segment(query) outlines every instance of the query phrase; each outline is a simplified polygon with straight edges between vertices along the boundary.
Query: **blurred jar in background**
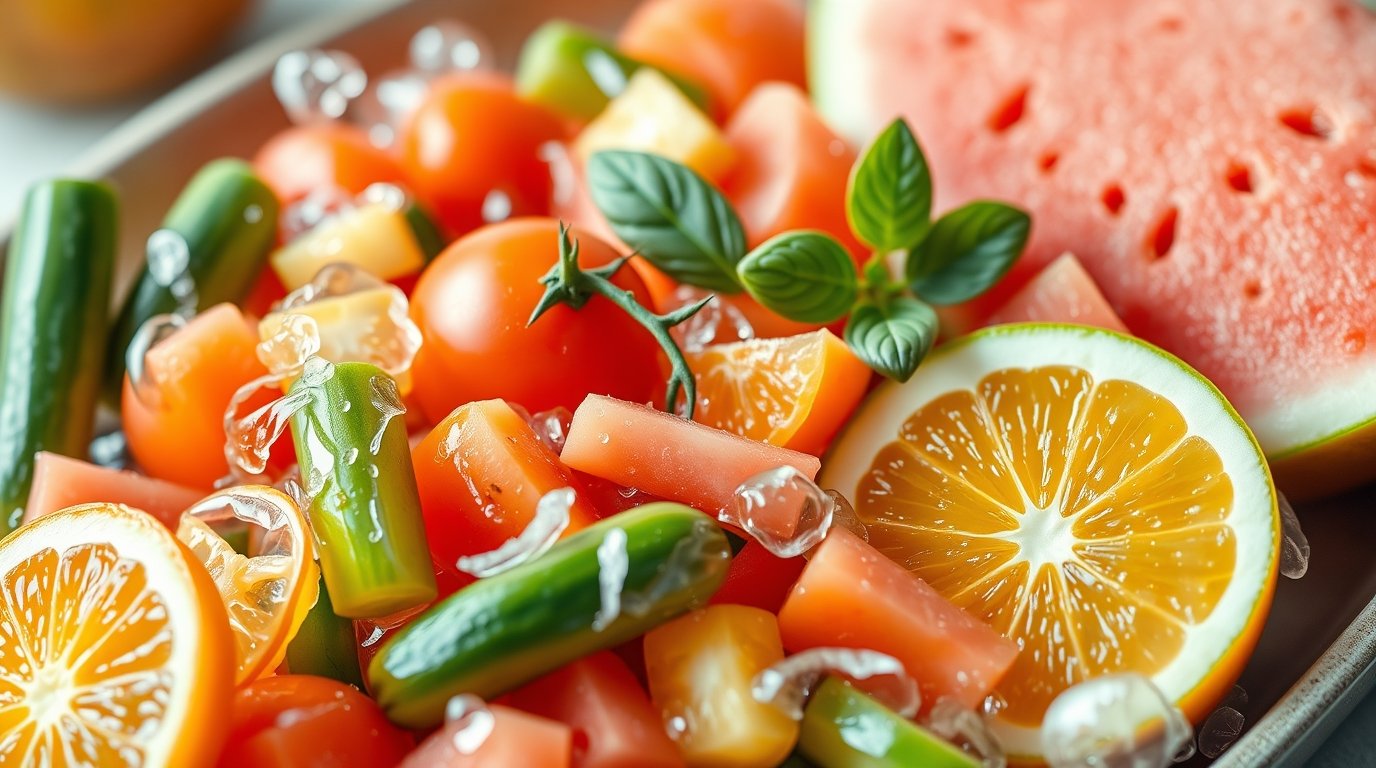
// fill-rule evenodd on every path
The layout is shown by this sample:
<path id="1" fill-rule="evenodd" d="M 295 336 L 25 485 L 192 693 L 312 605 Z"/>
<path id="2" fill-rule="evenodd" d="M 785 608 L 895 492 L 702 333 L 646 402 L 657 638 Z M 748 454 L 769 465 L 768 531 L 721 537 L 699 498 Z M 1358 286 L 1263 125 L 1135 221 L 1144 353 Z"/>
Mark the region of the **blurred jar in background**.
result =
<path id="1" fill-rule="evenodd" d="M 209 54 L 215 44 L 243 14 L 252 0 L 0 0 L 0 91 L 37 101 L 74 104 L 114 99 L 159 83 L 181 68 Z"/>

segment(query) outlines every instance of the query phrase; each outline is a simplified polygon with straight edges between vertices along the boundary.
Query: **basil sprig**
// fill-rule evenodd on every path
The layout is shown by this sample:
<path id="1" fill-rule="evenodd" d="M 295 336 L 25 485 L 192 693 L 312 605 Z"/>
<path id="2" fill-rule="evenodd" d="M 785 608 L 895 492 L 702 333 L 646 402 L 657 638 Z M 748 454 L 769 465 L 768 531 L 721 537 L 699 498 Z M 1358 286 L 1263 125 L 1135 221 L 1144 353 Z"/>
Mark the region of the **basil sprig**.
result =
<path id="1" fill-rule="evenodd" d="M 674 161 L 649 153 L 613 150 L 595 153 L 589 160 L 586 172 L 588 188 L 594 203 L 603 214 L 616 236 L 675 280 L 722 293 L 737 293 L 742 289 L 734 268 L 746 253 L 745 236 L 738 216 L 724 196 L 694 171 Z"/>
<path id="2" fill-rule="evenodd" d="M 1032 228 L 1028 213 L 998 201 L 975 201 L 932 220 L 933 185 L 929 167 L 918 142 L 906 122 L 898 118 L 876 137 L 853 166 L 846 193 L 846 216 L 854 235 L 874 250 L 859 271 L 850 251 L 830 234 L 810 230 L 790 231 L 773 237 L 747 253 L 741 221 L 726 199 L 711 183 L 681 164 L 648 153 L 609 151 L 592 155 L 586 172 L 592 199 L 618 236 L 657 267 L 680 282 L 723 293 L 745 291 L 766 308 L 795 322 L 830 323 L 849 315 L 843 337 L 855 354 L 874 370 L 899 381 L 907 381 L 930 350 L 938 333 L 937 315 L 930 305 L 960 304 L 985 292 L 1004 276 L 1025 248 Z M 902 280 L 893 278 L 889 269 L 891 255 L 901 266 Z"/>

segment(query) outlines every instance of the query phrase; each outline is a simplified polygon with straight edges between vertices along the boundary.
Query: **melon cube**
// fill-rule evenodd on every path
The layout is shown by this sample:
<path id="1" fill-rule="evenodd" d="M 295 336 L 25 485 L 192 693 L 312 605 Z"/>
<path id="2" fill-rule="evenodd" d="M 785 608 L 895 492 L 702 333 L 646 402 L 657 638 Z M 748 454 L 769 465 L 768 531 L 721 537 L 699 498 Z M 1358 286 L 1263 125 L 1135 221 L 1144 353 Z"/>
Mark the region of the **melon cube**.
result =
<path id="1" fill-rule="evenodd" d="M 381 201 L 365 205 L 326 221 L 274 252 L 270 257 L 270 264 L 287 290 L 294 290 L 310 282 L 323 266 L 332 263 L 348 263 L 360 267 L 386 281 L 418 273 L 427 260 L 404 213 Z"/>

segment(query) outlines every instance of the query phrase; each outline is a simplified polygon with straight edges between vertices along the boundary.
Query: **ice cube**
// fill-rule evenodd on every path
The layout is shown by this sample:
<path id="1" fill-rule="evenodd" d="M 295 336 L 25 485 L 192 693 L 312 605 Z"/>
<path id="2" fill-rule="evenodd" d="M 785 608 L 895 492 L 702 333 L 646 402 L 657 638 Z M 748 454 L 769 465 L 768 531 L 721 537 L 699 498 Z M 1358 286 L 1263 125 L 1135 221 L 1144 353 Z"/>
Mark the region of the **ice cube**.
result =
<path id="1" fill-rule="evenodd" d="M 598 579 L 601 604 L 592 623 L 592 629 L 599 632 L 608 627 L 621 614 L 624 584 L 629 570 L 629 560 L 627 552 L 627 535 L 623 528 L 612 527 L 604 536 L 596 551 L 596 555 L 599 566 Z"/>
<path id="2" fill-rule="evenodd" d="M 186 318 L 179 314 L 158 314 L 150 317 L 135 331 L 126 350 L 126 369 L 132 389 L 137 399 L 146 406 L 156 407 L 159 392 L 158 382 L 154 380 L 147 366 L 147 354 L 153 347 L 186 325 Z"/>
<path id="3" fill-rule="evenodd" d="M 1284 494 L 1278 492 L 1278 504 L 1282 527 L 1283 539 L 1280 562 L 1280 573 L 1289 579 L 1300 579 L 1307 573 L 1311 549 L 1296 513 Z"/>
<path id="4" fill-rule="evenodd" d="M 1211 759 L 1219 757 L 1240 737 L 1245 723 L 1245 717 L 1239 710 L 1225 704 L 1212 712 L 1200 727 L 1198 735 L 1198 749 L 1205 756 Z"/>
<path id="5" fill-rule="evenodd" d="M 867 528 L 860 520 L 853 507 L 848 500 L 837 491 L 829 489 L 825 493 L 831 498 L 833 505 L 832 527 L 837 528 L 842 528 L 855 535 L 862 540 L 868 542 L 869 537 Z"/>
<path id="6" fill-rule="evenodd" d="M 409 69 L 391 71 L 376 79 L 364 93 L 350 104 L 348 117 L 367 133 L 370 143 L 382 149 L 388 149 L 395 144 L 399 131 L 406 120 L 422 102 L 429 89 L 429 78 L 423 73 Z"/>
<path id="7" fill-rule="evenodd" d="M 334 122 L 343 118 L 351 101 L 363 93 L 367 84 L 367 75 L 357 60 L 349 54 L 339 51 L 313 49 L 291 51 L 280 57 L 275 65 L 272 76 L 273 91 L 292 122 L 299 125 Z"/>
<path id="8" fill-rule="evenodd" d="M 1043 755 L 1052 768 L 1093 768 L 1110 765 L 1126 768 L 1163 768 L 1193 753 L 1192 729 L 1181 711 L 1145 676 L 1135 673 L 1120 673 L 1093 678 L 1068 688 L 1056 697 L 1043 718 L 1041 740 Z"/>
<path id="9" fill-rule="evenodd" d="M 283 242 L 289 242 L 314 229 L 325 221 L 343 214 L 355 208 L 358 201 L 345 190 L 332 185 L 315 187 L 304 197 L 286 206 L 280 219 L 279 230 Z"/>
<path id="10" fill-rule="evenodd" d="M 415 69 L 432 76 L 474 70 L 488 67 L 494 60 L 491 45 L 482 34 L 466 24 L 450 19 L 441 19 L 421 29 L 411 39 L 409 49 L 410 62 Z"/>
<path id="11" fill-rule="evenodd" d="M 891 656 L 873 650 L 823 647 L 810 649 L 790 656 L 761 671 L 752 681 L 751 692 L 756 701 L 773 705 L 796 720 L 801 720 L 806 698 L 825 675 L 834 674 L 843 676 L 905 718 L 914 718 L 920 708 L 921 700 L 916 681 L 908 675 L 901 662 Z"/>
<path id="12" fill-rule="evenodd" d="M 561 406 L 550 410 L 544 411 L 532 415 L 527 419 L 538 438 L 551 449 L 554 453 L 558 454 L 562 452 L 572 418 L 571 411 Z"/>
<path id="13" fill-rule="evenodd" d="M 552 547 L 569 524 L 569 512 L 575 500 L 575 492 L 570 488 L 560 488 L 544 494 L 537 504 L 534 516 L 518 536 L 507 539 L 497 549 L 477 555 L 461 557 L 457 563 L 457 568 L 478 578 L 490 577 L 536 559 Z M 602 565 L 601 555 L 603 550 L 599 547 L 599 566 Z M 609 579 L 615 574 L 608 573 Z M 617 586 L 618 596 L 621 589 Z M 603 605 L 609 605 L 605 599 Z"/>
<path id="14" fill-rule="evenodd" d="M 927 727 L 935 734 L 962 747 L 966 751 L 979 758 L 984 768 L 1004 768 L 1007 762 L 1002 746 L 989 727 L 985 717 L 950 697 L 943 696 L 935 702 L 927 717 Z"/>
<path id="15" fill-rule="evenodd" d="M 717 297 L 713 297 L 704 307 L 687 320 L 674 327 L 670 331 L 682 350 L 686 352 L 697 352 L 712 344 L 737 342 L 754 338 L 754 331 L 749 321 L 739 309 Z M 680 285 L 673 293 L 666 311 L 693 305 L 712 295 L 708 292 L 692 286 Z"/>
<path id="16" fill-rule="evenodd" d="M 460 754 L 467 755 L 475 754 L 490 736 L 495 726 L 495 718 L 481 698 L 471 694 L 462 694 L 452 697 L 447 703 L 445 713 L 446 723 L 457 725 L 452 735 L 453 746 Z"/>
<path id="17" fill-rule="evenodd" d="M 745 531 L 777 557 L 786 558 L 798 556 L 812 549 L 824 539 L 832 523 L 836 505 L 835 499 L 792 466 L 782 466 L 756 474 L 745 481 L 736 489 L 731 507 L 718 513 L 718 520 Z"/>

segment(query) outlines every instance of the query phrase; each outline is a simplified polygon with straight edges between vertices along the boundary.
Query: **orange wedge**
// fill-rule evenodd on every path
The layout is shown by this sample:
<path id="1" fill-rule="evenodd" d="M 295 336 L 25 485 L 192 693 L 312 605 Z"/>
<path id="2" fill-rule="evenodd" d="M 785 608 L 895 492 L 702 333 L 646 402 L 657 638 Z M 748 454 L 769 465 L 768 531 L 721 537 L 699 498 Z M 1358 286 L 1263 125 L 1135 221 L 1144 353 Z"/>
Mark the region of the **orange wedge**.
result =
<path id="1" fill-rule="evenodd" d="M 225 489 L 203 499 L 183 514 L 176 534 L 211 575 L 228 614 L 236 648 L 235 685 L 245 684 L 274 671 L 283 660 L 289 643 L 319 596 L 319 571 L 307 522 L 298 507 L 289 497 L 272 487 L 248 485 Z M 254 554 L 249 558 L 235 551 L 213 526 L 236 522 L 249 523 Z"/>
<path id="2" fill-rule="evenodd" d="M 1265 461 L 1252 435 L 1216 388 L 1180 361 L 1139 340 L 1108 331 L 1071 326 L 1013 325 L 987 330 L 947 345 L 931 356 L 907 384 L 882 384 L 840 437 L 820 482 L 849 496 L 874 545 L 947 597 L 1019 643 L 1020 656 L 998 687 L 997 729 L 1011 755 L 1036 760 L 1040 719 L 1054 697 L 1073 683 L 1098 675 L 1128 671 L 1146 674 L 1197 723 L 1230 688 L 1254 646 L 1269 606 L 1277 571 L 1280 536 L 1275 493 Z"/>
<path id="3" fill-rule="evenodd" d="M 701 351 L 684 354 L 698 384 L 695 421 L 753 439 L 820 456 L 842 424 L 863 397 L 871 378 L 871 371 L 828 329 L 788 337 L 752 340 L 708 346 Z"/>
<path id="4" fill-rule="evenodd" d="M 0 766 L 212 766 L 226 735 L 231 697 L 233 647 L 224 609 L 207 574 L 160 521 L 145 513 L 118 505 L 88 504 L 59 511 L 27 524 L 0 544 Z"/>

